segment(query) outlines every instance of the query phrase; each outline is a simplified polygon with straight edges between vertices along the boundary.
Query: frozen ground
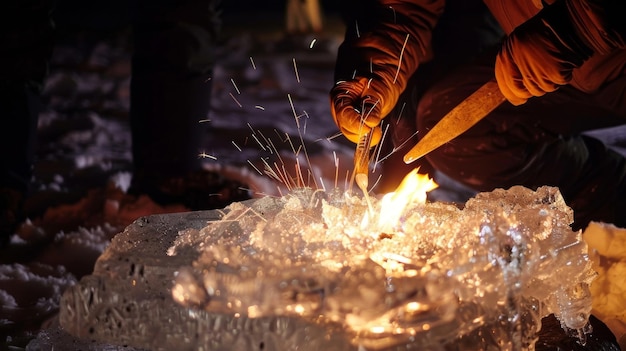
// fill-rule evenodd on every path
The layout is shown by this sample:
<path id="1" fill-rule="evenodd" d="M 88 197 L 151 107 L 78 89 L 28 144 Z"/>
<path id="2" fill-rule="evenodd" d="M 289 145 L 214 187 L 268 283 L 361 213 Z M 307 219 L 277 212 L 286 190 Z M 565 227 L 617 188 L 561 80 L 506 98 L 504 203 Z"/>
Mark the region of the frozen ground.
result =
<path id="1" fill-rule="evenodd" d="M 0 342 L 19 350 L 57 312 L 60 295 L 64 289 L 92 270 L 93 264 L 113 236 L 142 215 L 187 211 L 183 206 L 160 207 L 145 197 L 132 197 L 125 193 L 130 180 L 130 136 L 128 121 L 130 65 L 130 45 L 127 29 L 116 30 L 71 32 L 59 38 L 44 95 L 45 103 L 39 126 L 39 143 L 34 192 L 27 204 L 29 219 L 12 239 L 11 246 L 0 253 Z M 263 170 L 263 158 L 293 171 L 296 164 L 311 166 L 311 176 L 304 175 L 305 182 L 320 187 L 343 186 L 347 169 L 351 167 L 352 147 L 341 138 L 335 138 L 337 131 L 329 112 L 327 92 L 332 84 L 332 69 L 335 52 L 341 37 L 342 23 L 335 18 L 328 18 L 324 33 L 284 41 L 281 16 L 270 17 L 258 15 L 225 22 L 226 30 L 213 80 L 212 112 L 210 117 L 214 132 L 209 139 L 206 152 L 207 167 L 226 173 L 229 177 L 245 181 L 257 196 L 278 195 L 287 189 L 256 170 Z M 467 191 L 441 178 L 441 198 L 454 201 L 469 196 Z M 255 138 L 269 138 L 280 153 L 262 148 Z"/>

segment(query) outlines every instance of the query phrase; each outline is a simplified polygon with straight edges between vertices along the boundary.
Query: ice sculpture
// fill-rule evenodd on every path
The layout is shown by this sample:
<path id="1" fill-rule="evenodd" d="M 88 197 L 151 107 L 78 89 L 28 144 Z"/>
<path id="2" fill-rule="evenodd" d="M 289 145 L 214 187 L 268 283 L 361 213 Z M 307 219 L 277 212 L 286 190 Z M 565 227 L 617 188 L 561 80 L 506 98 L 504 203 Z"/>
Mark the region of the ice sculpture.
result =
<path id="1" fill-rule="evenodd" d="M 374 220 L 364 216 L 367 206 L 361 198 L 301 188 L 282 198 L 265 198 L 234 204 L 221 211 L 180 215 L 165 223 L 151 223 L 151 217 L 141 219 L 114 238 L 113 243 L 98 261 L 94 274 L 63 295 L 60 324 L 75 336 L 154 350 L 410 350 L 474 350 L 478 349 L 533 350 L 542 317 L 555 313 L 563 328 L 584 340 L 591 308 L 589 285 L 594 276 L 580 232 L 571 231 L 572 214 L 556 188 L 543 187 L 535 191 L 520 187 L 479 194 L 462 208 L 447 203 L 409 204 L 396 225 L 382 232 Z"/>

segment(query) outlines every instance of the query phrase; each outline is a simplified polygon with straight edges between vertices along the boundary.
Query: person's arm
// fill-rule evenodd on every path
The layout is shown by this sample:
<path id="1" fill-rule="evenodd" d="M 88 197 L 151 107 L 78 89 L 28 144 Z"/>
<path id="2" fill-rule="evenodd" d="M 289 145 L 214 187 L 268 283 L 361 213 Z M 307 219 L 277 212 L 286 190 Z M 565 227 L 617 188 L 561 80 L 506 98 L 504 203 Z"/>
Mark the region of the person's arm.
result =
<path id="1" fill-rule="evenodd" d="M 623 19 L 626 18 L 626 12 L 620 4 L 621 0 L 559 0 L 551 5 L 547 5 L 535 16 L 519 26 L 506 38 L 496 59 L 495 75 L 501 91 L 513 105 L 522 105 L 530 97 L 543 95 L 569 83 L 572 77 L 572 70 L 579 67 L 593 55 L 601 55 L 625 48 L 626 31 Z"/>
<path id="2" fill-rule="evenodd" d="M 429 59 L 431 54 L 431 39 L 432 31 L 443 10 L 445 1 L 441 0 L 404 1 L 394 0 L 363 0 L 347 2 L 351 5 L 344 11 L 347 27 L 346 36 L 338 51 L 335 69 L 335 84 L 330 93 L 332 115 L 342 133 L 350 140 L 356 143 L 360 137 L 374 129 L 373 145 L 379 142 L 381 135 L 380 128 L 376 128 L 382 119 L 391 111 L 407 84 L 408 80 L 421 62 Z"/>

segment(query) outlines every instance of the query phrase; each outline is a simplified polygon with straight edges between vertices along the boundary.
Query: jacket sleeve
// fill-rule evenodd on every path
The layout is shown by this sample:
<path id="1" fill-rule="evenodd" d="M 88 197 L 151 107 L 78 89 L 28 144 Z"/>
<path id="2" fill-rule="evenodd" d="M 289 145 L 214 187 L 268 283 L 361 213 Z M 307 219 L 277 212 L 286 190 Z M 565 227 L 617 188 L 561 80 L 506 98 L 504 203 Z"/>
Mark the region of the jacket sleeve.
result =
<path id="1" fill-rule="evenodd" d="M 389 113 L 406 87 L 408 80 L 422 62 L 428 61 L 432 57 L 431 42 L 432 32 L 444 8 L 445 0 L 355 0 L 346 2 L 347 6 L 343 12 L 347 27 L 344 41 L 339 48 L 335 68 L 335 82 L 346 81 L 365 78 L 372 85 L 368 88 L 376 90 L 383 99 L 381 109 L 382 118 Z"/>
<path id="2" fill-rule="evenodd" d="M 578 30 L 578 34 L 596 54 L 606 55 L 616 50 L 625 48 L 626 28 L 624 18 L 626 14 L 621 0 L 571 0 L 567 3 L 569 8 L 574 25 Z"/>
<path id="3" fill-rule="evenodd" d="M 569 6 L 582 15 L 574 17 L 574 21 L 582 30 L 579 34 L 587 44 L 597 52 L 578 68 L 573 70 L 570 84 L 579 90 L 589 93 L 597 91 L 602 85 L 619 77 L 626 69 L 626 51 L 624 47 L 624 38 L 626 38 L 626 21 L 623 20 L 626 15 L 622 5 L 624 0 L 570 0 Z M 483 0 L 507 34 L 511 33 L 515 28 L 537 14 L 542 9 L 542 2 L 513 0 Z M 544 2 L 552 4 L 556 2 L 566 0 L 548 0 Z M 594 32 L 593 28 L 605 28 L 607 29 Z"/>

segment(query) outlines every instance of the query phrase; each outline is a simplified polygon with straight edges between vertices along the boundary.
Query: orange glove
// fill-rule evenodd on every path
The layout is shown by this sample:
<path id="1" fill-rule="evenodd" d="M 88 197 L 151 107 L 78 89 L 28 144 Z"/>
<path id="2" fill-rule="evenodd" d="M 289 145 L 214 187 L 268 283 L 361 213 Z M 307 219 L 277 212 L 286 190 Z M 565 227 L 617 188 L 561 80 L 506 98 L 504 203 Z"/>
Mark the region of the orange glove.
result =
<path id="1" fill-rule="evenodd" d="M 380 122 L 390 114 L 420 63 L 432 59 L 431 41 L 432 31 L 444 9 L 444 1 L 384 0 L 345 0 L 339 2 L 345 7 L 344 12 L 346 27 L 344 40 L 338 49 L 335 65 L 334 85 L 329 92 L 331 111 L 336 124 L 347 139 L 355 143 L 365 134 L 372 132 L 372 145 L 379 144 L 382 135 Z"/>
<path id="2" fill-rule="evenodd" d="M 379 91 L 375 90 L 372 86 L 373 81 L 366 78 L 362 78 L 354 80 L 338 82 L 331 90 L 330 94 L 331 102 L 331 111 L 335 122 L 343 134 L 352 142 L 357 143 L 361 137 L 372 131 L 372 145 L 376 145 L 380 140 L 382 136 L 381 129 L 379 125 L 384 116 L 381 113 L 384 103 L 382 95 Z"/>
<path id="3" fill-rule="evenodd" d="M 579 67 L 594 53 L 607 53 L 616 48 L 625 46 L 621 34 L 613 28 L 613 23 L 609 20 L 608 9 L 601 6 L 612 1 L 594 0 L 560 0 L 551 5 L 547 5 L 535 16 L 519 26 L 504 41 L 495 63 L 495 77 L 503 94 L 513 105 L 521 105 L 533 96 L 540 96 L 570 82 L 573 69 Z"/>

